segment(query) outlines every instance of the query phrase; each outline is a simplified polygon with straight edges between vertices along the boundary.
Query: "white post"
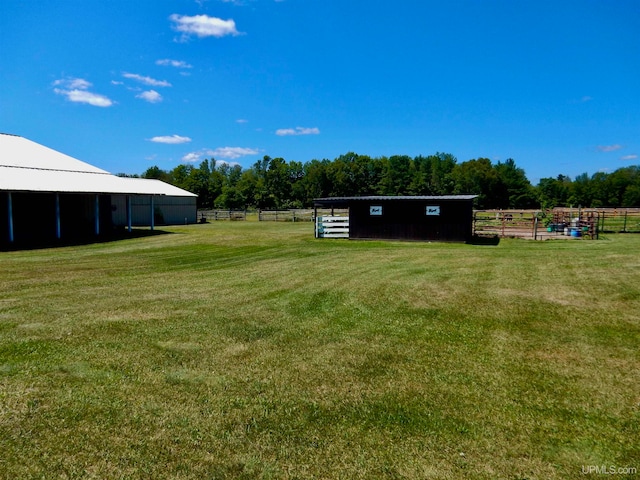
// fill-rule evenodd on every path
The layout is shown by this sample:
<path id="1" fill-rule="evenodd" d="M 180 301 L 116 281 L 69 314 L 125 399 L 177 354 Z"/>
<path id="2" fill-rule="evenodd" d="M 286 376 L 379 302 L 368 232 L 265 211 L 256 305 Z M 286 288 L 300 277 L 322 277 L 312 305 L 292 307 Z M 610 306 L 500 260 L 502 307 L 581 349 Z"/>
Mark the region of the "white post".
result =
<path id="1" fill-rule="evenodd" d="M 8 218 L 9 238 L 9 242 L 12 243 L 14 242 L 14 233 L 13 216 L 12 193 L 8 191 Z"/>
<path id="2" fill-rule="evenodd" d="M 58 193 L 56 193 L 55 198 L 55 204 L 56 226 L 56 238 L 59 240 L 61 237 L 61 221 L 60 202 L 60 198 Z"/>
<path id="3" fill-rule="evenodd" d="M 155 196 L 151 195 L 150 200 L 151 219 L 150 220 L 150 228 L 153 232 L 154 228 L 154 197 Z"/>
<path id="4" fill-rule="evenodd" d="M 97 194 L 96 193 L 95 198 L 94 218 L 95 224 L 95 235 L 99 237 L 100 231 L 100 220 L 99 199 L 99 195 Z"/>
<path id="5" fill-rule="evenodd" d="M 131 199 L 130 195 L 126 195 L 126 200 L 127 216 L 128 232 L 131 233 L 132 229 L 132 214 Z"/>

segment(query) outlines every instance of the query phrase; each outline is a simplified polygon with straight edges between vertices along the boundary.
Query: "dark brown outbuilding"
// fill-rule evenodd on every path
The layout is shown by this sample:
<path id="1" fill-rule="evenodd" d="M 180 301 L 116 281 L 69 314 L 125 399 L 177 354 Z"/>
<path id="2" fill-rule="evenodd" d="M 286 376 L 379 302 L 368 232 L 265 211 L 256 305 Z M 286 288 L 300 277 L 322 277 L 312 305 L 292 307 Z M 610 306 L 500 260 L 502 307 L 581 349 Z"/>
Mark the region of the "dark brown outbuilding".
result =
<path id="1" fill-rule="evenodd" d="M 477 195 L 453 195 L 449 196 L 373 196 L 322 198 L 314 199 L 315 208 L 349 208 L 349 239 L 382 239 L 399 240 L 467 242 L 473 238 L 473 200 Z"/>

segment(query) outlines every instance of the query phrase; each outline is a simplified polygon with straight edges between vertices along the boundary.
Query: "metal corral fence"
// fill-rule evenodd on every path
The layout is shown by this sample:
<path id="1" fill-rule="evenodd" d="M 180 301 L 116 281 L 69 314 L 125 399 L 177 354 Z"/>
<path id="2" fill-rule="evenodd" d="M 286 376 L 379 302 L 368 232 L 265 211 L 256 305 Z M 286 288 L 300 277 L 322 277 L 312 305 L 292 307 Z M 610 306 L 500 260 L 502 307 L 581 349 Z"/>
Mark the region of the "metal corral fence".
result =
<path id="1" fill-rule="evenodd" d="M 557 207 L 553 209 L 553 216 L 563 215 L 566 217 L 597 215 L 599 221 L 598 226 L 598 231 L 605 233 L 640 233 L 640 208 L 605 208 L 585 209 L 561 207 Z"/>
<path id="2" fill-rule="evenodd" d="M 555 238 L 564 239 L 588 238 L 593 239 L 598 237 L 600 217 L 599 212 L 574 209 L 570 211 L 554 211 L 524 210 L 475 210 L 473 224 L 474 234 L 481 237 L 507 237 L 540 240 L 545 240 Z"/>

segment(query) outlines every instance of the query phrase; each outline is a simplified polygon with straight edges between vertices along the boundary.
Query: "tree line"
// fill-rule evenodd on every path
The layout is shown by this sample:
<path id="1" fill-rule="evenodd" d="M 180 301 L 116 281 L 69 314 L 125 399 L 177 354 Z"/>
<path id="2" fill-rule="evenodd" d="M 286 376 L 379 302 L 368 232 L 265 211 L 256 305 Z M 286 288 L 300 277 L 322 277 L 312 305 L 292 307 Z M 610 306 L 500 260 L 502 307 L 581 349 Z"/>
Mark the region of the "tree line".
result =
<path id="1" fill-rule="evenodd" d="M 474 206 L 479 209 L 513 209 L 550 208 L 555 206 L 614 207 L 640 207 L 640 166 L 625 167 L 610 173 L 582 174 L 573 179 L 564 175 L 542 178 L 536 186 L 531 184 L 522 168 L 517 167 L 513 159 L 493 163 L 487 158 L 473 159 L 459 163 L 453 155 L 445 153 L 412 157 L 404 155 L 385 157 L 372 157 L 351 152 L 331 160 L 312 160 L 305 163 L 266 156 L 247 169 L 213 159 L 202 161 L 199 166 L 182 164 L 169 171 L 153 166 L 137 177 L 161 180 L 196 194 L 199 208 L 243 209 L 248 208 L 273 209 L 303 208 L 312 206 L 314 198 L 343 196 L 380 195 L 437 195 L 470 194 L 478 195 Z"/>

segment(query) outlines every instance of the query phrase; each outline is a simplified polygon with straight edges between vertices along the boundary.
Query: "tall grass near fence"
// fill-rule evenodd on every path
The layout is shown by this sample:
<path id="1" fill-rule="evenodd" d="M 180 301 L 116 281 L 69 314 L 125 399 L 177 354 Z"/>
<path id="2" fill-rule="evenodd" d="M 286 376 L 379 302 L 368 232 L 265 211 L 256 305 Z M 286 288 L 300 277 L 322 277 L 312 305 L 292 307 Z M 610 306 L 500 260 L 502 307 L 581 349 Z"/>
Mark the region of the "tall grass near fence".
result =
<path id="1" fill-rule="evenodd" d="M 0 478 L 295 478 L 580 479 L 588 466 L 640 467 L 640 319 L 640 267 L 637 236 L 611 235 L 597 242 L 530 242 L 506 239 L 496 246 L 313 239 L 312 223 L 219 222 L 166 229 L 167 234 L 106 244 L 0 253 Z"/>

